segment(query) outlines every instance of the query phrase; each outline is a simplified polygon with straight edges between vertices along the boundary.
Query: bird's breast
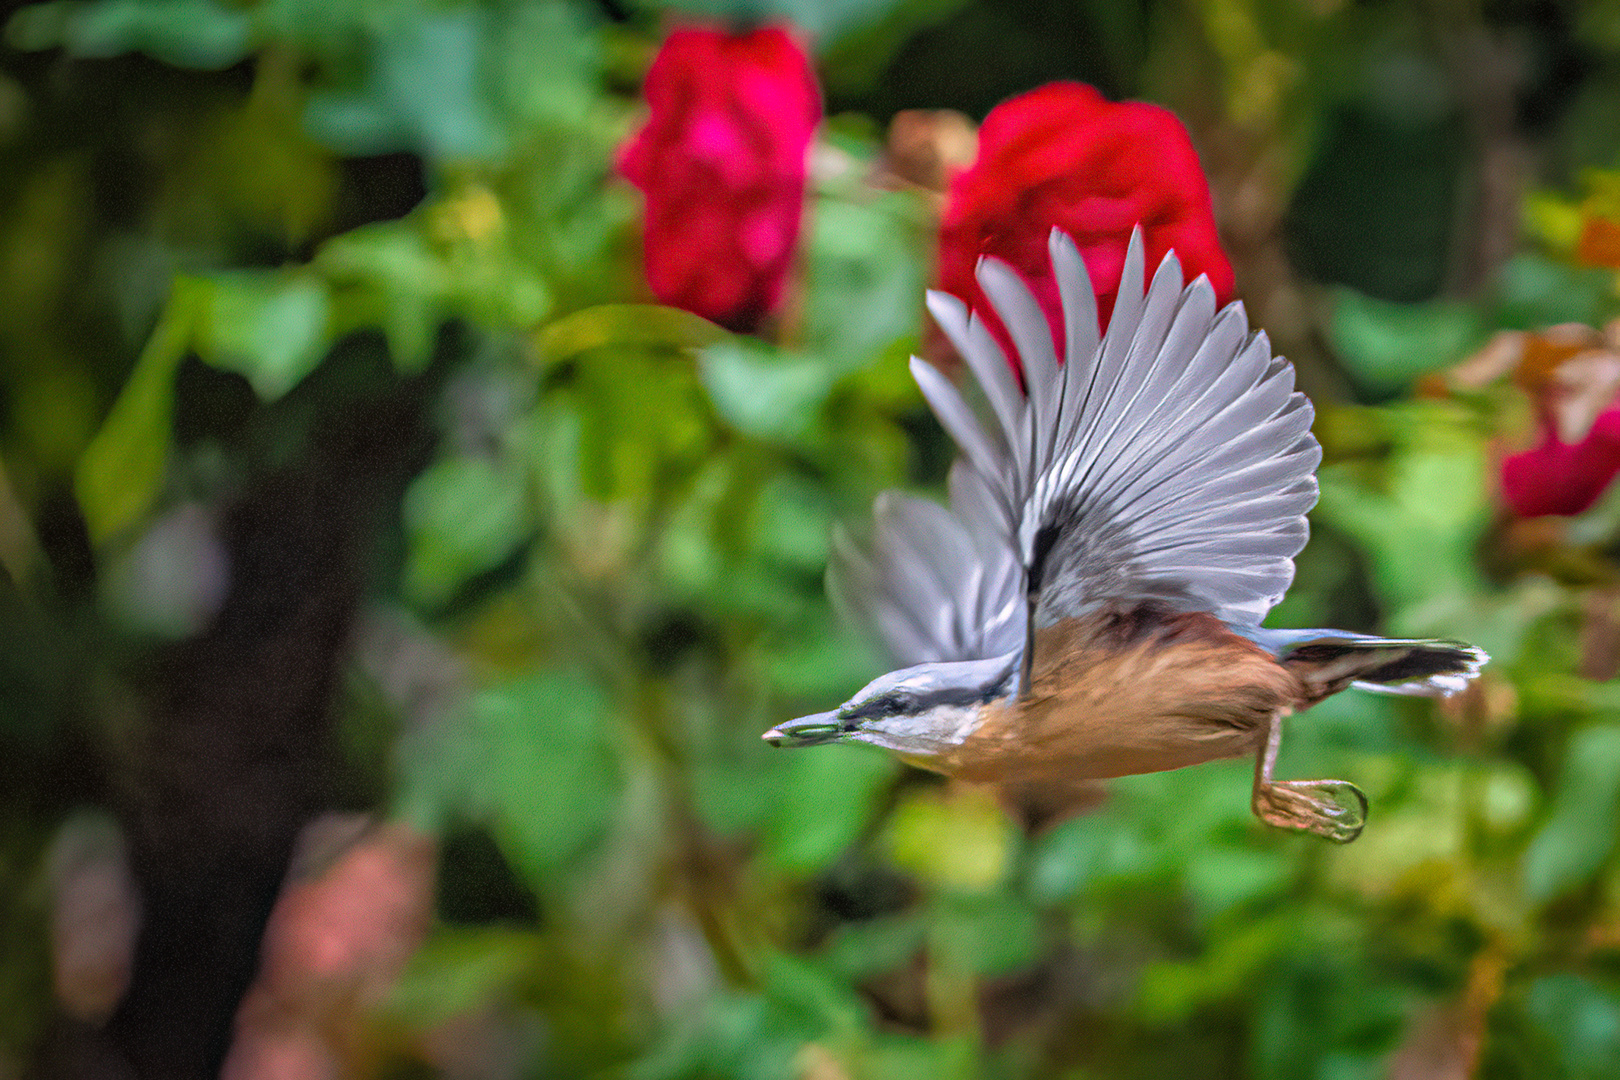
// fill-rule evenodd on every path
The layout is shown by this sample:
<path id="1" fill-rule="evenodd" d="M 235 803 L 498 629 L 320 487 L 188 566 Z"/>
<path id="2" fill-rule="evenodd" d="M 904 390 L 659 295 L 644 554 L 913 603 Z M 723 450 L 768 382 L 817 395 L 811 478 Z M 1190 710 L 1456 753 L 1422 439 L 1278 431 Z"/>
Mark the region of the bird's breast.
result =
<path id="1" fill-rule="evenodd" d="M 1038 631 L 1031 693 L 986 705 L 977 729 L 939 763 L 946 772 L 974 780 L 1105 778 L 1174 769 L 1211 760 L 1246 755 L 1257 749 L 1273 716 L 1294 710 L 1305 697 L 1301 683 L 1269 654 L 1206 613 L 1177 613 L 1142 607 L 1067 620 Z"/>

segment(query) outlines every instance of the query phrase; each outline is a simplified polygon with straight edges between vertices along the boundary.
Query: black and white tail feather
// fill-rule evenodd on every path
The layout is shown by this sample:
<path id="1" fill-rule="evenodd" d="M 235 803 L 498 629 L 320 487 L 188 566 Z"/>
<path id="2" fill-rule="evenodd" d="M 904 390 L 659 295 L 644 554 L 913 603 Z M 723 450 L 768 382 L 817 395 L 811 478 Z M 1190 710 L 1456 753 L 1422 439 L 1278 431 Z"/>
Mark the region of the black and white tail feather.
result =
<path id="1" fill-rule="evenodd" d="M 1095 296 L 1083 261 L 1071 238 L 1054 229 L 1049 250 L 1064 312 L 1062 363 L 1040 306 L 1012 268 L 995 259 L 980 260 L 978 280 L 1007 329 L 1025 372 L 1023 389 L 982 320 L 951 294 L 929 293 L 928 309 L 972 370 L 995 423 L 984 425 L 952 384 L 930 364 L 913 357 L 912 372 L 934 412 L 963 452 L 950 475 L 950 508 L 892 491 L 878 498 L 873 539 L 865 550 L 840 531 L 829 569 L 830 594 L 845 616 L 874 630 L 899 664 L 992 658 L 1021 650 L 1027 687 L 1032 630 L 1107 605 L 1141 601 L 1211 613 L 1273 653 L 1327 693 L 1347 685 L 1384 692 L 1436 696 L 1459 691 L 1488 658 L 1481 650 L 1449 641 L 1382 639 L 1333 630 L 1263 631 L 1258 625 L 1292 582 L 1295 557 L 1308 539 L 1306 513 L 1316 501 L 1320 447 L 1310 430 L 1314 410 L 1263 332 L 1250 332 L 1241 302 L 1217 310 L 1215 292 L 1204 276 L 1185 286 L 1179 261 L 1169 253 L 1143 291 L 1145 259 L 1140 229 L 1131 238 L 1107 335 L 1098 336 Z"/>
<path id="2" fill-rule="evenodd" d="M 1350 686 L 1367 691 L 1408 696 L 1446 696 L 1463 690 L 1489 659 L 1483 650 L 1462 643 L 1437 639 L 1391 639 L 1332 630 L 1285 630 L 1238 628 L 1240 632 L 1277 655 L 1283 664 L 1298 673 L 1318 701 Z"/>

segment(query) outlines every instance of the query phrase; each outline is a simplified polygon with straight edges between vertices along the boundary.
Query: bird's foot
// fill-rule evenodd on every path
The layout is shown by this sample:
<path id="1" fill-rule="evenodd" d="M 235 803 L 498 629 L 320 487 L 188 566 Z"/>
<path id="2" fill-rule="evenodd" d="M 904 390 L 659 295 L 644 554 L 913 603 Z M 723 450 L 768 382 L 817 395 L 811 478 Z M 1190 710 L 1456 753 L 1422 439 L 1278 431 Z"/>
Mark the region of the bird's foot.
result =
<path id="1" fill-rule="evenodd" d="M 1310 832 L 1340 844 L 1354 841 L 1364 829 L 1368 811 L 1367 798 L 1355 784 L 1340 780 L 1298 780 L 1294 781 L 1266 781 L 1255 786 L 1252 802 L 1253 811 L 1263 822 L 1279 828 Z"/>

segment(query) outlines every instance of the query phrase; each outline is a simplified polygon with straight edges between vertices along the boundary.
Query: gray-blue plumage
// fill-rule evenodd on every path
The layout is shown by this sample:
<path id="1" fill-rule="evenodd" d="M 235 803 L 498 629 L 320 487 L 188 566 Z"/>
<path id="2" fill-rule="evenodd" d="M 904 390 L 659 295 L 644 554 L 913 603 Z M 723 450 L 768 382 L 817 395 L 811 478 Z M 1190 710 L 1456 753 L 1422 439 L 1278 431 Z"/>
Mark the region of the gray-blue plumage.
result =
<path id="1" fill-rule="evenodd" d="M 892 491 L 878 498 L 870 543 L 863 546 L 838 529 L 828 572 L 829 591 L 840 612 L 878 634 L 899 669 L 871 683 L 837 711 L 797 719 L 765 734 L 778 746 L 858 739 L 889 747 L 922 764 L 965 777 L 1116 776 L 1258 751 L 1253 808 L 1265 821 L 1347 842 L 1360 832 L 1366 799 L 1348 782 L 1273 780 L 1282 718 L 1351 685 L 1384 692 L 1438 696 L 1462 689 L 1488 657 L 1457 642 L 1382 638 L 1334 630 L 1275 631 L 1258 625 L 1291 584 L 1295 557 L 1306 543 L 1321 450 L 1311 431 L 1313 409 L 1263 333 L 1251 333 L 1241 303 L 1220 308 L 1206 278 L 1185 286 L 1179 261 L 1167 254 L 1144 289 L 1144 251 L 1139 229 L 1130 241 L 1107 334 L 1099 335 L 1094 294 L 1080 253 L 1068 237 L 1054 230 L 1049 251 L 1062 305 L 1062 359 L 1042 309 L 1013 269 L 993 259 L 980 260 L 979 279 L 1017 351 L 1023 386 L 982 320 L 951 295 L 930 293 L 927 307 L 975 376 L 989 414 L 985 421 L 936 367 L 913 357 L 912 372 L 931 408 L 962 452 L 949 477 L 949 506 Z"/>
<path id="2" fill-rule="evenodd" d="M 987 431 L 954 387 L 925 361 L 913 359 L 913 369 L 931 406 L 961 447 L 968 465 L 986 485 L 1022 565 L 1032 566 L 1042 531 L 1053 537 L 1041 571 L 1042 595 L 1037 626 L 1082 613 L 1099 602 L 1131 598 L 1160 600 L 1178 608 L 1210 611 L 1229 623 L 1255 625 L 1285 592 L 1307 535 L 1304 513 L 1314 504 L 1320 449 L 1309 429 L 1313 414 L 1308 399 L 1293 390 L 1292 366 L 1272 356 L 1264 333 L 1250 334 L 1240 303 L 1216 314 L 1213 289 L 1203 277 L 1184 289 L 1175 255 L 1165 258 L 1144 296 L 1142 289 L 1143 250 L 1139 230 L 1132 238 L 1110 328 L 1098 345 L 1092 306 L 1066 321 L 1067 353 L 1083 362 L 1058 365 L 1045 318 L 1024 284 L 1002 262 L 984 259 L 979 276 L 1020 352 L 1028 394 L 1019 393 L 1005 356 L 981 323 L 952 298 L 931 297 L 930 308 L 985 390 L 997 423 Z M 1078 251 L 1065 235 L 1053 233 L 1053 269 L 1064 297 L 1090 296 L 1091 286 Z"/>
<path id="3" fill-rule="evenodd" d="M 840 528 L 829 572 L 831 595 L 846 617 L 875 631 L 897 663 L 978 659 L 1023 649 L 1026 568 L 1038 568 L 1041 584 L 1034 622 L 1037 628 L 1111 604 L 1150 600 L 1180 610 L 1207 611 L 1277 655 L 1306 641 L 1352 643 L 1357 651 L 1380 639 L 1338 631 L 1269 631 L 1258 625 L 1291 584 L 1294 558 L 1309 538 L 1306 513 L 1316 501 L 1320 447 L 1310 430 L 1314 409 L 1294 387 L 1292 365 L 1272 354 L 1264 332 L 1250 332 L 1241 302 L 1217 311 L 1214 290 L 1203 276 L 1185 287 L 1175 254 L 1166 256 L 1144 292 L 1141 231 L 1130 242 L 1108 334 L 1098 335 L 1093 287 L 1073 240 L 1054 229 L 1050 250 L 1064 313 L 1064 355 L 1081 361 L 1060 364 L 1045 315 L 1016 272 L 995 258 L 981 261 L 979 277 L 1017 349 L 1027 385 L 1023 389 L 987 326 L 953 295 L 930 292 L 928 309 L 966 362 L 988 405 L 992 424 L 984 424 L 955 387 L 928 362 L 913 358 L 912 368 L 929 404 L 964 453 L 951 472 L 949 510 L 922 498 L 890 492 L 878 499 L 872 543 L 865 552 Z M 1453 693 L 1477 672 L 1485 654 L 1464 645 L 1470 659 L 1466 670 L 1388 686 L 1357 680 L 1362 688 L 1404 693 Z M 1403 640 L 1390 645 L 1418 649 L 1423 641 Z"/>

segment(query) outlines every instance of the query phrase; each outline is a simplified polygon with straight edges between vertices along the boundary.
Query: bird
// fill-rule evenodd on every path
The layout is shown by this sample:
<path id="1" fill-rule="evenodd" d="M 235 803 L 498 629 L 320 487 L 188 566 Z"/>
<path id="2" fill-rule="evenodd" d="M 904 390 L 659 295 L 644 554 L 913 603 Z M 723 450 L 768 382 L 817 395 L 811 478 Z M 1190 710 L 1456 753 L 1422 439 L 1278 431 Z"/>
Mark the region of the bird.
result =
<path id="1" fill-rule="evenodd" d="M 779 748 L 853 742 L 882 746 L 912 764 L 970 782 L 999 785 L 1108 779 L 1254 755 L 1252 810 L 1262 822 L 1347 844 L 1361 834 L 1369 812 L 1366 796 L 1349 780 L 1279 780 L 1274 774 L 1285 719 L 1347 688 L 1435 697 L 1460 692 L 1490 658 L 1478 647 L 1445 639 L 1395 639 L 1331 629 L 1274 629 L 1260 624 L 1289 588 L 1318 495 L 1319 444 L 1311 432 L 1314 410 L 1262 330 L 1251 332 L 1241 300 L 1220 308 L 1207 277 L 1188 283 L 1172 250 L 1148 280 L 1140 225 L 1127 243 L 1113 315 L 1101 334 L 1090 276 L 1073 238 L 1054 228 L 1048 247 L 1062 315 L 1055 328 L 1015 269 L 990 256 L 977 263 L 977 279 L 1016 351 L 1016 370 L 980 315 L 950 293 L 928 292 L 927 308 L 978 384 L 979 410 L 932 364 L 913 356 L 910 369 L 928 405 L 961 451 L 948 473 L 948 504 L 893 490 L 877 496 L 868 543 L 835 528 L 826 578 L 830 599 L 844 617 L 873 631 L 897 665 L 835 709 L 781 723 L 762 737 Z"/>

